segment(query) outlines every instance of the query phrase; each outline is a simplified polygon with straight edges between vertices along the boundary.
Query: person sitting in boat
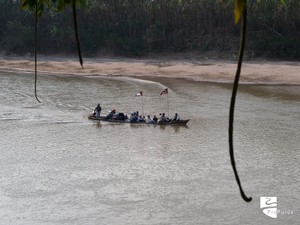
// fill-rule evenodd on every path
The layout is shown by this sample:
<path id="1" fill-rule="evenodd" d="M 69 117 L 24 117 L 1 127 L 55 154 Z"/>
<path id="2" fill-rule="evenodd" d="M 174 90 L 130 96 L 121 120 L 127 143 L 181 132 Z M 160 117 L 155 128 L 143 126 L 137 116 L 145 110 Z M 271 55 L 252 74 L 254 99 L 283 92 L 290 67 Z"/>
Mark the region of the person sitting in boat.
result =
<path id="1" fill-rule="evenodd" d="M 94 115 L 98 118 L 100 117 L 101 109 L 102 111 L 100 104 L 98 104 L 94 111 Z"/>
<path id="2" fill-rule="evenodd" d="M 119 112 L 117 112 L 113 114 L 112 119 L 117 120 L 119 119 Z"/>
<path id="3" fill-rule="evenodd" d="M 157 123 L 158 121 L 158 119 L 155 114 L 152 120 L 155 122 L 153 123 Z"/>
<path id="4" fill-rule="evenodd" d="M 147 124 L 153 124 L 154 122 L 154 120 L 149 116 L 151 115 L 148 115 L 146 121 Z"/>
<path id="5" fill-rule="evenodd" d="M 135 112 L 133 112 L 130 117 L 130 122 L 137 122 L 138 118 L 137 113 Z"/>
<path id="6" fill-rule="evenodd" d="M 126 118 L 124 113 L 118 113 L 118 115 L 117 119 L 120 120 L 125 120 Z"/>
<path id="7" fill-rule="evenodd" d="M 165 113 L 162 113 L 160 118 L 159 121 L 160 122 L 164 122 L 168 121 L 165 115 Z"/>
<path id="8" fill-rule="evenodd" d="M 173 119 L 173 121 L 179 121 L 180 119 L 179 115 L 177 114 L 179 113 L 175 113 L 175 115 Z"/>
<path id="9" fill-rule="evenodd" d="M 138 122 L 145 122 L 145 117 L 141 115 L 138 117 Z"/>
<path id="10" fill-rule="evenodd" d="M 112 119 L 113 115 L 117 112 L 116 111 L 114 108 L 106 117 L 106 119 Z"/>

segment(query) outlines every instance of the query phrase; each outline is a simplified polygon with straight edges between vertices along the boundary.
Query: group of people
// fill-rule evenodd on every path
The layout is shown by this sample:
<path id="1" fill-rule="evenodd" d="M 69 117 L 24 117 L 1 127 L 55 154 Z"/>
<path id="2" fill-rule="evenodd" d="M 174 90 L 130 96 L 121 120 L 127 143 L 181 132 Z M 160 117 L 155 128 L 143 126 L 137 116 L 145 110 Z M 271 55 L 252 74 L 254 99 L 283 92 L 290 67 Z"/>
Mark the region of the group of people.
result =
<path id="1" fill-rule="evenodd" d="M 145 121 L 146 123 L 153 124 L 161 122 L 177 121 L 181 120 L 180 119 L 180 118 L 178 114 L 179 113 L 175 113 L 174 117 L 171 119 L 168 117 L 166 117 L 165 113 L 160 113 L 158 118 L 155 114 L 153 117 L 153 118 L 149 115 L 148 115 L 146 120 Z"/>
<path id="2" fill-rule="evenodd" d="M 180 120 L 178 113 L 175 113 L 175 115 L 173 119 L 168 119 L 170 118 L 166 117 L 165 113 L 160 113 L 158 118 L 155 114 L 152 118 L 149 114 L 147 117 L 141 115 L 140 116 L 138 111 L 134 112 L 133 112 L 130 117 L 130 122 L 144 122 L 148 124 L 153 124 L 163 122 L 168 122 L 172 120 L 176 120 L 176 121 Z"/>
<path id="3" fill-rule="evenodd" d="M 139 111 L 138 111 L 131 113 L 130 118 L 129 117 L 130 122 L 146 122 L 145 117 L 141 115 L 139 115 Z"/>
<path id="4" fill-rule="evenodd" d="M 177 112 L 175 115 L 172 119 L 170 119 L 167 117 L 166 117 L 165 113 L 160 113 L 158 118 L 155 114 L 152 118 L 149 114 L 147 117 L 147 118 L 144 116 L 139 114 L 139 111 L 136 111 L 132 113 L 131 114 L 129 117 L 125 114 L 120 112 L 116 112 L 116 111 L 114 108 L 106 117 L 107 120 L 111 119 L 116 120 L 121 120 L 136 123 L 141 122 L 149 124 L 153 124 L 161 122 L 168 122 L 172 120 L 175 121 L 181 120 Z M 98 104 L 94 111 L 94 115 L 96 118 L 100 118 L 101 110 L 102 110 L 100 104 Z"/>

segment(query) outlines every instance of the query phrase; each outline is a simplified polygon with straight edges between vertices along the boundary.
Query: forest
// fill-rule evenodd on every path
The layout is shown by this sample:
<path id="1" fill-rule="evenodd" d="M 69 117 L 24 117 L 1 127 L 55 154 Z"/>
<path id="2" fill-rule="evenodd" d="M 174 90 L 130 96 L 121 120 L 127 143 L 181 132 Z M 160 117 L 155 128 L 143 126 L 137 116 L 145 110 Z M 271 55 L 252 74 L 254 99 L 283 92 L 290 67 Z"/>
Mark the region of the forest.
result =
<path id="1" fill-rule="evenodd" d="M 234 0 L 112 0 L 89 0 L 86 6 L 78 8 L 78 29 L 83 55 L 88 56 L 95 56 L 101 54 L 110 54 L 126 56 L 143 56 L 152 53 L 183 53 L 192 52 L 202 54 L 213 52 L 218 56 L 234 54 L 238 53 L 240 29 L 234 22 L 233 14 Z M 300 59 L 300 0 L 285 0 L 284 4 L 279 0 L 248 0 L 248 25 L 246 51 L 246 59 L 257 58 L 295 60 Z M 35 17 L 31 12 L 22 10 L 21 1 L 15 0 L 0 0 L 0 52 L 7 55 L 16 54 L 21 55 L 34 52 L 34 31 Z M 73 26 L 71 8 L 58 13 L 51 8 L 45 8 L 45 12 L 39 20 L 37 38 L 38 42 L 37 49 L 40 54 L 72 54 L 76 52 L 76 43 Z"/>

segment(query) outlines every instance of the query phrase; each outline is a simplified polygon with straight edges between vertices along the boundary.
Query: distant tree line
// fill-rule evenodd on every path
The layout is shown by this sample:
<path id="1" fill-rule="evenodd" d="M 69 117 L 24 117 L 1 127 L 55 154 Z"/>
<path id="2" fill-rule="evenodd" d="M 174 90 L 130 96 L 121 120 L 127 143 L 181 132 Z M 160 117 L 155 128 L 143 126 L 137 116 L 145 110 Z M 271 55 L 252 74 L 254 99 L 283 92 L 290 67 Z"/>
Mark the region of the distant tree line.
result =
<path id="1" fill-rule="evenodd" d="M 118 55 L 137 56 L 146 55 L 150 53 L 171 52 L 202 52 L 215 51 L 219 53 L 237 53 L 240 28 L 233 23 L 233 0 L 112 0 L 89 0 L 87 6 L 78 10 L 78 25 L 80 41 L 84 55 L 95 55 L 105 52 L 113 53 Z M 300 0 L 286 0 L 284 5 L 278 0 L 248 0 L 248 17 L 247 52 L 254 57 L 300 59 Z M 32 52 L 34 40 L 34 16 L 29 11 L 22 11 L 20 0 L 0 0 L 0 51 L 9 54 L 21 54 Z M 51 9 L 46 9 L 44 15 L 40 18 L 38 26 L 38 51 L 43 54 L 52 53 L 61 53 L 65 54 L 77 52 L 72 21 L 71 11 L 67 10 L 57 14 Z"/>

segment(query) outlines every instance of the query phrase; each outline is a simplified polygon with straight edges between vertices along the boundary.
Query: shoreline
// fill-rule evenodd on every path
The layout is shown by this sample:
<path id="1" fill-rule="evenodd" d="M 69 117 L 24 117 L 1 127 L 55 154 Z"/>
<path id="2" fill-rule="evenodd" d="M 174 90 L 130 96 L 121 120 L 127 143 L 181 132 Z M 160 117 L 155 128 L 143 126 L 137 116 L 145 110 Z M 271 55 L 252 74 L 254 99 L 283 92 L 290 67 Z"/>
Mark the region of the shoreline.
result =
<path id="1" fill-rule="evenodd" d="M 151 77 L 176 78 L 182 78 L 205 82 L 222 83 L 232 83 L 236 72 L 237 62 L 232 61 L 220 60 L 199 59 L 191 57 L 186 58 L 184 57 L 177 58 L 171 55 L 169 56 L 162 55 L 162 56 L 150 58 L 150 57 L 137 58 L 115 57 L 104 56 L 92 58 L 84 58 L 84 63 L 82 68 L 76 57 L 54 56 L 38 56 L 38 74 L 44 74 L 64 76 L 90 76 L 113 77 L 130 77 L 134 78 Z M 240 81 L 241 84 L 255 84 L 278 85 L 300 85 L 300 62 L 254 60 L 252 61 L 244 61 Z M 0 56 L 0 71 L 5 72 L 28 73 L 34 73 L 34 58 L 26 56 L 22 57 Z"/>

